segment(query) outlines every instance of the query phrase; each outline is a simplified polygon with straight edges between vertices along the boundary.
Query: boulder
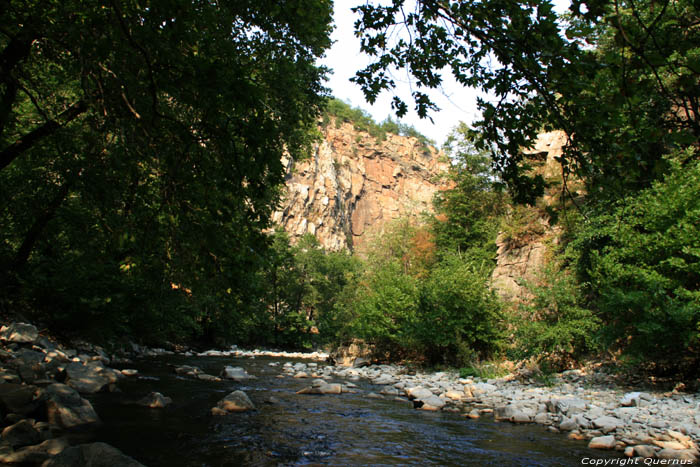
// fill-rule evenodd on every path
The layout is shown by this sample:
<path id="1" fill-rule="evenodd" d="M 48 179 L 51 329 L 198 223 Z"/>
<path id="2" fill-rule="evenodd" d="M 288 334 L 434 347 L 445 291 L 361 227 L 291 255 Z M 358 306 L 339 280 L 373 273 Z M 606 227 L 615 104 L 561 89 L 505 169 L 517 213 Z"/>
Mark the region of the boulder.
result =
<path id="1" fill-rule="evenodd" d="M 607 436 L 595 437 L 589 442 L 588 447 L 594 449 L 614 449 L 616 445 L 616 441 L 614 436 L 609 435 Z"/>
<path id="2" fill-rule="evenodd" d="M 217 407 L 220 411 L 212 411 L 213 414 L 219 415 L 221 410 L 225 413 L 234 412 L 241 412 L 255 409 L 254 405 L 245 392 L 238 390 L 229 394 L 217 403 Z"/>
<path id="3" fill-rule="evenodd" d="M 45 388 L 43 394 L 46 399 L 46 404 L 48 421 L 53 424 L 67 429 L 100 423 L 100 420 L 89 401 L 83 399 L 77 391 L 67 385 L 59 383 L 54 383 Z"/>
<path id="4" fill-rule="evenodd" d="M 629 407 L 636 406 L 640 405 L 640 396 L 643 394 L 640 392 L 630 392 L 625 394 L 620 401 L 620 405 L 624 407 Z"/>
<path id="5" fill-rule="evenodd" d="M 602 416 L 604 417 L 599 417 L 593 420 L 592 422 L 595 427 L 598 428 L 605 433 L 608 433 L 620 427 L 624 426 L 623 422 L 619 419 L 614 417 L 606 416 Z"/>
<path id="6" fill-rule="evenodd" d="M 578 428 L 578 423 L 576 419 L 572 417 L 573 418 L 564 418 L 560 424 L 558 428 L 562 431 L 570 431 L 577 430 Z"/>
<path id="7" fill-rule="evenodd" d="M 58 454 L 71 445 L 66 438 L 54 438 L 43 441 L 39 444 L 25 447 L 17 450 L 0 454 L 0 462 L 14 464 L 40 464 L 49 458 Z"/>
<path id="8" fill-rule="evenodd" d="M 16 322 L 0 328 L 0 339 L 17 343 L 34 343 L 38 337 L 38 329 L 33 325 L 25 323 L 18 323 Z"/>
<path id="9" fill-rule="evenodd" d="M 37 399 L 37 392 L 38 388 L 36 386 L 15 384 L 16 383 L 5 383 L 0 385 L 0 409 L 4 413 L 13 413 L 27 416 L 38 409 L 39 403 Z"/>
<path id="10" fill-rule="evenodd" d="M 135 403 L 139 405 L 151 408 L 164 408 L 172 403 L 172 399 L 168 397 L 163 396 L 160 392 L 152 392 Z"/>
<path id="11" fill-rule="evenodd" d="M 407 388 L 405 391 L 407 395 L 410 399 L 414 399 L 421 400 L 433 396 L 433 392 L 428 389 L 419 386 L 417 387 Z"/>
<path id="12" fill-rule="evenodd" d="M 353 366 L 356 360 L 360 359 L 360 365 L 370 361 L 373 357 L 375 352 L 375 347 L 359 339 L 353 339 L 351 342 L 341 345 L 329 354 L 329 361 L 341 366 Z"/>
<path id="13" fill-rule="evenodd" d="M 122 371 L 121 369 L 121 374 L 128 377 L 135 376 L 138 374 L 138 370 L 134 369 L 123 369 Z"/>
<path id="14" fill-rule="evenodd" d="M 554 399 L 547 402 L 548 411 L 555 413 L 560 413 L 568 415 L 584 412 L 588 405 L 584 400 L 577 398 L 565 398 L 561 399 Z"/>
<path id="15" fill-rule="evenodd" d="M 431 394 L 429 397 L 421 399 L 422 404 L 419 408 L 422 410 L 432 411 L 436 411 L 440 410 L 445 406 L 445 402 L 437 396 Z"/>
<path id="16" fill-rule="evenodd" d="M 24 419 L 16 423 L 3 429 L 1 435 L 3 440 L 14 448 L 26 446 L 35 444 L 41 441 L 40 433 L 35 429 L 33 420 L 28 419 Z"/>
<path id="17" fill-rule="evenodd" d="M 78 362 L 70 362 L 65 368 L 67 377 L 66 384 L 81 393 L 95 393 L 100 391 L 111 383 L 110 379 L 99 371 L 99 367 L 95 365 L 84 365 Z"/>
<path id="18" fill-rule="evenodd" d="M 223 379 L 230 379 L 239 382 L 255 378 L 255 377 L 247 373 L 245 369 L 241 367 L 225 366 L 220 375 Z"/>
<path id="19" fill-rule="evenodd" d="M 512 422 L 517 423 L 531 423 L 532 421 L 532 417 L 528 414 L 522 411 L 516 411 L 511 420 Z"/>
<path id="20" fill-rule="evenodd" d="M 73 467 L 77 466 L 86 467 L 144 467 L 143 465 L 132 458 L 127 456 L 117 449 L 105 443 L 97 442 L 95 443 L 79 445 L 67 448 L 54 457 L 45 462 L 42 467 Z"/>

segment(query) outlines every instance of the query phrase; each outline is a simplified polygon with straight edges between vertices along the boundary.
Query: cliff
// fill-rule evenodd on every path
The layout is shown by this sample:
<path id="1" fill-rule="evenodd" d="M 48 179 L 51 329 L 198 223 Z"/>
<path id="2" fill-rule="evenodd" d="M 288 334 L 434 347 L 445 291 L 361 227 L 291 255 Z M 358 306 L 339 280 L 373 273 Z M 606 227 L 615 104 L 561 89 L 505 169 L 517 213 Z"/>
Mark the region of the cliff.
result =
<path id="1" fill-rule="evenodd" d="M 381 232 L 386 223 L 399 217 L 418 217 L 422 212 L 431 210 L 433 195 L 440 187 L 437 177 L 448 169 L 448 163 L 439 161 L 439 154 L 434 148 L 425 146 L 417 139 L 387 133 L 385 141 L 379 141 L 365 132 L 356 131 L 349 122 L 337 127 L 332 122 L 322 130 L 324 138 L 316 147 L 310 158 L 301 161 L 287 160 L 286 190 L 280 209 L 273 214 L 274 223 L 284 228 L 294 240 L 307 233 L 314 234 L 324 248 L 335 251 L 343 249 L 360 250 L 372 234 Z"/>
<path id="2" fill-rule="evenodd" d="M 492 285 L 506 302 L 516 302 L 529 298 L 526 289 L 521 285 L 523 280 L 536 282 L 538 272 L 546 265 L 548 258 L 548 244 L 557 244 L 561 229 L 557 226 L 551 226 L 547 211 L 547 207 L 560 205 L 562 180 L 561 173 L 561 166 L 556 158 L 562 155 L 567 136 L 560 130 L 539 135 L 534 147 L 526 153 L 534 170 L 541 174 L 551 186 L 536 206 L 529 207 L 519 206 L 513 207 L 506 221 L 504 230 L 499 234 L 497 241 L 498 250 L 497 257 L 497 265 L 492 274 Z M 569 189 L 580 188 L 578 183 L 574 182 L 576 186 Z"/>

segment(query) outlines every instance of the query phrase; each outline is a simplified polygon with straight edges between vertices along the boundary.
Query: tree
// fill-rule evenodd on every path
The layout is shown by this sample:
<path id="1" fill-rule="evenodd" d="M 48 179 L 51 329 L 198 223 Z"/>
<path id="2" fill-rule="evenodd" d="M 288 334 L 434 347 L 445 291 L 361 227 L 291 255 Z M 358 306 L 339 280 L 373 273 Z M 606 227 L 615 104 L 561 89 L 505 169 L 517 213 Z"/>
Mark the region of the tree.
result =
<path id="1" fill-rule="evenodd" d="M 112 319 L 133 330 L 146 322 L 164 331 L 181 318 L 205 334 L 231 332 L 237 321 L 223 318 L 233 310 L 252 305 L 250 276 L 264 264 L 266 238 L 262 235 L 283 178 L 282 155 L 301 156 L 310 144 L 324 94 L 321 82 L 325 71 L 314 63 L 329 45 L 331 1 L 291 1 L 151 2 L 147 5 L 109 0 L 104 2 L 10 1 L 0 12 L 0 200 L 0 260 L 11 288 L 3 287 L 4 300 L 26 297 L 36 307 L 61 309 L 49 316 L 67 318 L 73 325 Z"/>
<path id="2" fill-rule="evenodd" d="M 489 157 L 485 151 L 476 149 L 473 141 L 472 132 L 466 124 L 463 123 L 453 130 L 443 148 L 450 159 L 451 165 L 447 177 L 452 186 L 448 189 L 437 193 L 434 201 L 435 213 L 431 220 L 432 229 L 435 235 L 438 251 L 444 254 L 458 252 L 467 254 L 477 261 L 491 261 L 495 255 L 495 241 L 498 230 L 499 219 L 505 205 L 505 199 L 500 189 L 498 179 L 491 166 Z"/>
<path id="3" fill-rule="evenodd" d="M 532 203 L 546 185 L 541 176 L 529 174 L 523 153 L 541 130 L 562 129 L 570 136 L 561 161 L 565 184 L 571 173 L 587 181 L 589 194 L 613 200 L 647 186 L 667 170 L 663 156 L 677 148 L 697 143 L 700 131 L 697 120 L 700 91 L 698 87 L 700 42 L 695 5 L 689 1 L 652 1 L 597 0 L 572 2 L 568 17 L 558 17 L 549 0 L 537 0 L 528 2 L 417 0 L 415 10 L 408 10 L 405 0 L 396 0 L 378 7 L 370 3 L 354 8 L 361 14 L 355 29 L 362 38 L 362 50 L 377 59 L 354 77 L 371 103 L 382 92 L 393 88 L 392 70 L 405 68 L 415 80 L 412 98 L 421 117 L 436 108 L 423 90 L 440 86 L 442 72 L 450 72 L 460 84 L 481 89 L 492 99 L 479 101 L 483 119 L 477 125 L 481 138 L 477 146 L 491 150 L 495 165 L 510 188 L 515 201 Z M 407 104 L 397 95 L 392 102 L 399 116 L 406 112 Z"/>

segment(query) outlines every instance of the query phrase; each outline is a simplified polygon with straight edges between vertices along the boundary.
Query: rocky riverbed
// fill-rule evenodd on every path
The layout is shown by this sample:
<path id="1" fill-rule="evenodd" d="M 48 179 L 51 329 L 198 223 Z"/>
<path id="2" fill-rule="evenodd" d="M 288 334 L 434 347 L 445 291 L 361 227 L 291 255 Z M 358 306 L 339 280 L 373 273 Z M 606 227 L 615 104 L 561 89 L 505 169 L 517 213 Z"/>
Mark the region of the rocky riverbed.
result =
<path id="1" fill-rule="evenodd" d="M 400 404 L 410 410 L 451 413 L 450 426 L 460 419 L 463 428 L 486 420 L 523 425 L 532 424 L 531 432 L 539 431 L 544 437 L 589 447 L 591 460 L 615 452 L 638 461 L 689 464 L 698 458 L 697 444 L 700 439 L 700 397 L 697 393 L 628 391 L 615 386 L 608 375 L 598 372 L 570 371 L 554 376 L 547 387 L 516 374 L 492 380 L 461 378 L 450 372 L 419 373 L 399 365 L 371 365 L 358 359 L 355 366 L 328 365 L 326 353 L 315 352 L 309 354 L 240 349 L 176 352 L 132 346 L 111 356 L 100 347 L 80 341 L 64 348 L 39 333 L 33 325 L 15 322 L 0 329 L 0 408 L 3 426 L 0 444 L 0 462 L 52 466 L 75 465 L 142 465 L 117 449 L 99 440 L 101 420 L 89 399 L 142 406 L 150 410 L 166 410 L 173 405 L 186 409 L 181 398 L 167 392 L 173 387 L 161 378 L 142 374 L 130 365 L 171 356 L 181 361 L 212 362 L 208 370 L 195 365 L 168 363 L 170 374 L 184 382 L 198 382 L 188 390 L 197 395 L 210 389 L 206 410 L 197 405 L 191 417 L 209 417 L 213 420 L 239 416 L 241 412 L 255 412 L 262 403 L 267 411 L 285 397 L 297 407 L 302 397 L 306 408 L 323 405 L 322 400 L 350 395 L 377 404 Z M 257 362 L 255 367 L 268 387 L 255 387 L 257 375 L 244 368 L 244 361 Z M 145 381 L 154 389 L 137 397 L 126 392 Z M 270 380 L 288 381 L 276 389 L 270 388 Z M 332 409 L 337 414 L 340 404 Z"/>

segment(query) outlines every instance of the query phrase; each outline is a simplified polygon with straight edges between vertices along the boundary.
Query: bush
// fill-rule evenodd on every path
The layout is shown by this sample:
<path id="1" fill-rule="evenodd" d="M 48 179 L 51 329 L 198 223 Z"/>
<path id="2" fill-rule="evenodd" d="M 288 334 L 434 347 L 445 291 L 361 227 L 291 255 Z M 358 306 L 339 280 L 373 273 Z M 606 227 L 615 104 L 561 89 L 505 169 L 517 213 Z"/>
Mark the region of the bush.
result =
<path id="1" fill-rule="evenodd" d="M 481 357 L 494 354 L 501 347 L 503 335 L 503 321 L 500 304 L 493 291 L 489 290 L 488 281 L 490 269 L 478 268 L 466 261 L 456 254 L 447 255 L 433 270 L 421 288 L 421 311 L 416 332 L 419 340 L 432 360 L 461 364 L 468 363 L 471 356 L 469 351 L 475 352 Z"/>
<path id="2" fill-rule="evenodd" d="M 619 203 L 610 211 L 592 215 L 574 240 L 574 246 L 579 258 L 579 272 L 584 279 L 590 281 L 590 294 L 606 325 L 605 336 L 609 344 L 615 343 L 629 354 L 649 359 L 679 361 L 686 357 L 697 362 L 700 345 L 700 162 L 690 150 L 670 159 L 671 171 L 665 178 L 633 197 Z"/>
<path id="3" fill-rule="evenodd" d="M 553 262 L 545 267 L 540 276 L 539 283 L 525 283 L 527 290 L 534 296 L 528 302 L 520 304 L 519 314 L 513 317 L 512 323 L 515 330 L 515 345 L 511 351 L 515 358 L 534 358 L 539 361 L 559 367 L 565 367 L 585 354 L 597 348 L 596 337 L 600 327 L 600 321 L 592 311 L 583 306 L 584 301 L 580 286 L 576 283 L 574 275 Z"/>

